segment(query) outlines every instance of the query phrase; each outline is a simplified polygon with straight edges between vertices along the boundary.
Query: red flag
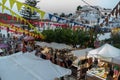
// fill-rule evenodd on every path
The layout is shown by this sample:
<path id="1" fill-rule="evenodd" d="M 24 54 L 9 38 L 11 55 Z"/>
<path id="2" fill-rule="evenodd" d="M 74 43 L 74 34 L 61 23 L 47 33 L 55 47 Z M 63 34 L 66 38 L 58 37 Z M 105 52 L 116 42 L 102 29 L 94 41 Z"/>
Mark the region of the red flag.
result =
<path id="1" fill-rule="evenodd" d="M 115 9 L 116 9 L 115 16 L 116 14 L 116 18 L 117 18 L 118 12 L 118 4 Z"/>

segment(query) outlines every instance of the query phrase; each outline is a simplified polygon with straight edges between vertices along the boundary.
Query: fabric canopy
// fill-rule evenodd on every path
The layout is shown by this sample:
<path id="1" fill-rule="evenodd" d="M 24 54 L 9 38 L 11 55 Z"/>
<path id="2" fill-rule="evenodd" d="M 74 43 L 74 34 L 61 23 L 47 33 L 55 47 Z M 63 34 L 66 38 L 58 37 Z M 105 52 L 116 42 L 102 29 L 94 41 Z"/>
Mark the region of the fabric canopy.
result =
<path id="1" fill-rule="evenodd" d="M 120 56 L 120 49 L 117 48 L 112 46 L 109 44 L 104 44 L 104 45 L 100 47 L 95 49 L 88 52 L 88 57 L 97 57 L 110 62 L 112 61 L 112 59 L 117 57 Z"/>
<path id="2" fill-rule="evenodd" d="M 78 50 L 74 50 L 70 52 L 75 56 L 79 58 L 84 57 L 86 57 L 88 52 L 89 51 L 93 49 L 91 48 L 85 48 L 87 49 Z"/>
<path id="3" fill-rule="evenodd" d="M 53 42 L 52 43 L 40 42 L 36 42 L 36 46 L 37 45 L 44 47 L 50 47 L 54 49 L 72 49 L 72 47 L 68 45 L 64 44 L 57 43 Z"/>
<path id="4" fill-rule="evenodd" d="M 10 56 L 2 57 L 0 57 L 0 76 L 2 80 L 53 80 L 57 77 L 58 78 L 66 75 L 70 75 L 71 74 L 71 70 L 70 69 L 66 69 L 52 63 L 48 60 L 45 60 L 38 57 L 34 56 L 34 54 L 29 53 L 25 53 L 23 54 L 19 52 L 19 53 L 14 54 Z"/>
<path id="5" fill-rule="evenodd" d="M 83 59 L 86 59 L 87 57 L 88 51 L 92 50 L 92 48 L 88 48 L 80 50 L 75 50 L 71 51 L 72 54 L 78 58 L 73 62 L 73 66 L 74 65 L 78 66 L 79 61 Z"/>

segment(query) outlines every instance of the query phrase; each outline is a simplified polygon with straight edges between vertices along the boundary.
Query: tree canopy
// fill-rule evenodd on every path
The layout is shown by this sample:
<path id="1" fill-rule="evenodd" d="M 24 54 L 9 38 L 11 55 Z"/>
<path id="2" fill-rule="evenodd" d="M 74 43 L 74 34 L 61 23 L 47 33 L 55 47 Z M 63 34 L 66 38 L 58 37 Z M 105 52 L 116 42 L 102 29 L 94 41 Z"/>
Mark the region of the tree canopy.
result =
<path id="1" fill-rule="evenodd" d="M 45 40 L 44 41 L 48 42 L 52 42 L 65 43 L 71 45 L 79 45 L 87 47 L 92 47 L 95 45 L 93 44 L 95 39 L 94 38 L 93 36 L 95 35 L 92 33 L 91 34 L 89 33 L 91 32 L 81 30 L 79 29 L 75 31 L 74 31 L 70 29 L 65 29 L 67 28 L 63 29 L 57 28 L 59 29 L 51 30 L 45 30 L 41 33 L 45 36 Z M 92 34 L 93 34 L 92 36 L 90 35 Z"/>

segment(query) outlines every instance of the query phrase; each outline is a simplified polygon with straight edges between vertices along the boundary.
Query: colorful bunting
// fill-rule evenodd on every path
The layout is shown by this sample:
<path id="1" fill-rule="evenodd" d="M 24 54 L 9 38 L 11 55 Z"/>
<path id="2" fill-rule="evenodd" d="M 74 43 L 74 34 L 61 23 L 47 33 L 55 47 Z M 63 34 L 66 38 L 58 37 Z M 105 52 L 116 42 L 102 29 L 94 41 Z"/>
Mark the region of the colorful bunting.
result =
<path id="1" fill-rule="evenodd" d="M 4 6 L 7 0 L 2 0 L 2 3 Z"/>
<path id="2" fill-rule="evenodd" d="M 40 18 L 43 19 L 45 14 L 45 12 L 38 9 L 35 10 L 40 14 Z"/>
<path id="3" fill-rule="evenodd" d="M 15 4 L 15 0 L 9 0 L 10 6 L 11 10 L 12 9 L 14 4 Z"/>
<path id="4" fill-rule="evenodd" d="M 22 3 L 18 3 L 17 1 L 16 6 L 17 4 L 17 10 L 20 11 L 23 5 Z"/>
<path id="5" fill-rule="evenodd" d="M 48 14 L 49 16 L 50 21 L 51 20 L 53 16 L 52 14 Z"/>
<path id="6" fill-rule="evenodd" d="M 30 34 L 32 36 L 36 38 L 38 38 L 38 35 L 34 33 L 32 33 L 27 30 L 23 30 L 22 28 L 12 25 L 11 25 L 0 23 L 0 27 L 1 26 L 11 29 L 11 31 L 16 33 L 17 30 L 17 33 L 21 33 L 19 34 L 24 33 L 27 35 Z M 40 38 L 43 39 L 44 39 L 43 35 L 40 34 Z"/>
<path id="7" fill-rule="evenodd" d="M 61 18 L 56 16 L 57 21 L 58 23 L 61 19 Z"/>
<path id="8" fill-rule="evenodd" d="M 45 14 L 46 13 L 42 11 L 41 14 L 41 19 L 43 19 Z"/>
<path id="9" fill-rule="evenodd" d="M 5 6 L 4 8 L 3 4 L 1 7 L 2 9 L 2 13 L 4 13 Z"/>

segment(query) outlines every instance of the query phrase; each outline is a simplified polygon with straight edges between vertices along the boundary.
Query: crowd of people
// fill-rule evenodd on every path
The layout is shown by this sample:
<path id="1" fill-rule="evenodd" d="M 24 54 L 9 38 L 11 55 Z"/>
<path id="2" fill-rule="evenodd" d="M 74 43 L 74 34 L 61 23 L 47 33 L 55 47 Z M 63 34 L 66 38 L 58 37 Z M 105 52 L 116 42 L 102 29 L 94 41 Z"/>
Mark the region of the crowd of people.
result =
<path id="1" fill-rule="evenodd" d="M 36 49 L 36 51 L 35 55 L 43 59 L 45 59 L 49 60 L 53 63 L 61 66 L 66 68 L 70 68 L 72 64 L 73 60 L 73 56 L 71 55 L 69 55 L 69 50 L 68 49 L 64 49 L 60 50 L 56 49 L 48 48 L 48 51 L 43 50 L 47 47 L 44 47 L 36 46 L 35 51 Z"/>
<path id="2" fill-rule="evenodd" d="M 25 41 L 25 40 L 14 37 L 12 38 L 10 38 L 9 41 L 8 41 L 4 44 L 7 44 L 7 47 L 6 48 L 2 48 L 3 52 L 4 53 L 0 54 L 2 56 L 6 55 L 10 55 L 14 53 L 22 51 L 23 53 L 28 52 L 35 51 L 33 50 L 37 51 L 35 53 L 36 56 L 46 60 L 50 60 L 51 62 L 55 64 L 63 67 L 68 68 L 70 69 L 73 63 L 73 62 L 76 58 L 76 57 L 72 55 L 74 54 L 70 54 L 71 50 L 67 49 L 54 49 L 50 47 L 44 46 L 46 47 L 40 47 L 42 46 L 35 45 L 34 41 Z M 106 80 L 114 80 L 113 77 L 114 73 L 115 74 L 119 75 L 116 80 L 120 80 L 120 73 L 118 68 L 114 66 L 115 67 L 110 67 L 109 71 L 107 75 Z M 94 66 L 95 67 L 97 67 L 98 63 L 98 59 L 97 61 L 96 57 L 93 64 L 90 59 L 88 60 L 87 61 L 90 64 L 91 64 L 88 69 L 90 69 Z M 84 65 L 84 61 L 85 63 L 86 61 L 86 60 L 82 60 L 80 64 L 82 64 L 82 61 Z M 2 40 L 1 43 L 3 43 Z"/>

